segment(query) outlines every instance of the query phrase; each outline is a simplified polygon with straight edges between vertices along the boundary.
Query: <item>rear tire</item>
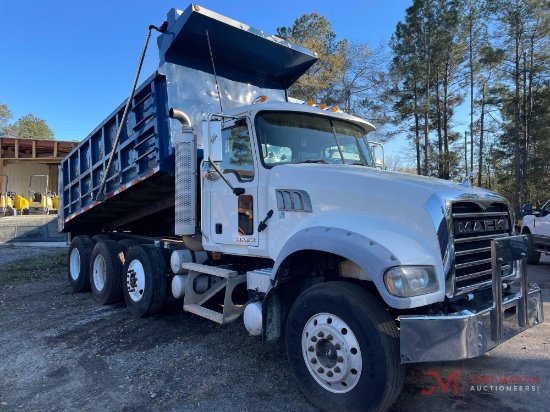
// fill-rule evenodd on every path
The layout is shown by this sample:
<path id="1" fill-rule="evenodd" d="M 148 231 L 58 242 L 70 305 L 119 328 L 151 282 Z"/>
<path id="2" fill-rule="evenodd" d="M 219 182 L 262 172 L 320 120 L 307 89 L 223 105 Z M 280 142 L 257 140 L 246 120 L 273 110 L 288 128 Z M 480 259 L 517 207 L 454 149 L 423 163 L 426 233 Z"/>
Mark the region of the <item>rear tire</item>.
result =
<path id="1" fill-rule="evenodd" d="M 401 391 L 404 378 L 404 366 L 399 363 L 399 342 L 397 328 L 394 321 L 382 304 L 367 291 L 356 285 L 340 281 L 320 284 L 310 288 L 300 295 L 291 308 L 286 327 L 286 343 L 288 356 L 291 368 L 302 391 L 313 404 L 324 411 L 344 410 L 349 411 L 384 411 L 391 406 Z"/>
<path id="2" fill-rule="evenodd" d="M 97 234 L 93 236 L 92 235 L 92 240 L 94 240 L 94 242 L 105 241 L 105 240 L 109 240 L 111 239 L 109 235 L 101 233 L 102 234 Z"/>
<path id="3" fill-rule="evenodd" d="M 96 301 L 102 305 L 109 305 L 121 301 L 123 296 L 122 283 L 123 253 L 116 241 L 110 240 L 104 240 L 97 242 L 91 254 L 90 273 L 90 282 L 93 295 Z"/>
<path id="4" fill-rule="evenodd" d="M 89 274 L 91 253 L 94 246 L 94 243 L 91 237 L 83 235 L 81 236 L 73 237 L 67 256 L 67 271 L 69 282 L 74 292 L 78 293 L 88 291 L 90 290 L 90 278 Z"/>
<path id="5" fill-rule="evenodd" d="M 118 242 L 118 243 L 122 250 L 125 257 L 126 257 L 130 248 L 141 243 L 139 240 L 135 239 L 123 239 L 119 241 Z"/>
<path id="6" fill-rule="evenodd" d="M 128 307 L 135 316 L 144 317 L 158 312 L 161 308 L 166 294 L 167 282 L 167 274 L 165 261 L 161 252 L 158 248 L 153 245 L 136 245 L 131 248 L 126 256 L 124 266 L 124 285 L 123 287 L 125 300 Z"/>
<path id="7" fill-rule="evenodd" d="M 532 236 L 532 234 L 528 233 L 526 234 L 527 238 L 528 245 L 527 254 L 527 258 L 526 260 L 528 264 L 532 264 L 535 265 L 539 263 L 541 255 L 541 253 L 536 251 Z"/>

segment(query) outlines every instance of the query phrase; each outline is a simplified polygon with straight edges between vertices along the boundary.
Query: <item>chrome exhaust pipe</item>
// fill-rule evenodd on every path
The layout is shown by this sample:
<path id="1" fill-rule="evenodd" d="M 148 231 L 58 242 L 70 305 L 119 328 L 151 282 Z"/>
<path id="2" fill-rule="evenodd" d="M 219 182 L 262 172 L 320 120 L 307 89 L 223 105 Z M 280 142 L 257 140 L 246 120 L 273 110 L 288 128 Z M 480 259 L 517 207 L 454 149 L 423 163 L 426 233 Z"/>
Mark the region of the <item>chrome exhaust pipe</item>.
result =
<path id="1" fill-rule="evenodd" d="M 182 127 L 192 127 L 192 123 L 188 115 L 182 111 L 177 109 L 171 108 L 169 110 L 169 116 L 170 118 L 178 120 L 182 125 Z"/>

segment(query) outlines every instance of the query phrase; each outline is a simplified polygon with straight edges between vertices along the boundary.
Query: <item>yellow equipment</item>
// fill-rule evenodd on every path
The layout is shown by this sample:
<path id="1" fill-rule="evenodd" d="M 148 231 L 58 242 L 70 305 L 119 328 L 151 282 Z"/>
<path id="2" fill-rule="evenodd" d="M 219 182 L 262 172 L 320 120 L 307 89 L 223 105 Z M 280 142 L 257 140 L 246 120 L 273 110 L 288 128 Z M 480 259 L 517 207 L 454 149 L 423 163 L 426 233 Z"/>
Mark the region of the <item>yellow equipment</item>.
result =
<path id="1" fill-rule="evenodd" d="M 27 214 L 28 212 L 29 202 L 26 198 L 22 197 L 24 196 L 16 195 L 13 200 L 14 208 L 18 213 L 19 214 Z"/>
<path id="2" fill-rule="evenodd" d="M 4 191 L 0 191 L 0 217 L 5 216 L 9 216 L 14 214 L 14 206 L 13 201 L 16 193 L 8 191 L 8 176 L 4 174 L 0 174 L 0 177 L 5 177 L 5 182 Z"/>
<path id="3" fill-rule="evenodd" d="M 54 205 L 54 198 L 57 197 L 55 193 L 48 190 L 48 175 L 35 175 L 37 174 L 31 176 L 29 184 L 28 211 L 29 214 L 53 214 L 57 213 L 57 209 Z M 33 179 L 38 177 L 45 178 L 45 191 L 42 192 L 33 190 L 32 187 Z"/>

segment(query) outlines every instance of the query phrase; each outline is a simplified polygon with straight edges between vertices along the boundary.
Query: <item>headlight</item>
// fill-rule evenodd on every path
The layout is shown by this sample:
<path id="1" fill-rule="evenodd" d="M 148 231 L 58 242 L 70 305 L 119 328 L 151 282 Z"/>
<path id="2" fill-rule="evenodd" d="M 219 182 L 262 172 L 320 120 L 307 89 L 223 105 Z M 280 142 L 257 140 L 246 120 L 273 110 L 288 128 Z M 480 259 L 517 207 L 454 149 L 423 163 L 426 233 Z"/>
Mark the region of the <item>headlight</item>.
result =
<path id="1" fill-rule="evenodd" d="M 393 296 L 404 297 L 417 296 L 433 292 L 438 290 L 438 285 L 435 273 L 434 268 L 430 266 L 397 266 L 387 270 L 384 276 L 384 281 L 387 289 Z"/>

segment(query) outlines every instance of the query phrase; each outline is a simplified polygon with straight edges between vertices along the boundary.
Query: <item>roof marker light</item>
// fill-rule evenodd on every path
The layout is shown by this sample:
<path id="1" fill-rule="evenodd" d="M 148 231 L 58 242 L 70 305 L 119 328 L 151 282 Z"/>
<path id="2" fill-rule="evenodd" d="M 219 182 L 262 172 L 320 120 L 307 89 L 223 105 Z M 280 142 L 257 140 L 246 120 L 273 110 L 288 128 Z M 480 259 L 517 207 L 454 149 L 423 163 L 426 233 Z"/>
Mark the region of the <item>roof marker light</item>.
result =
<path id="1" fill-rule="evenodd" d="M 319 107 L 321 110 L 325 110 L 327 107 L 328 106 L 324 103 L 321 103 Z"/>
<path id="2" fill-rule="evenodd" d="M 253 104 L 262 103 L 266 101 L 267 100 L 267 96 L 263 95 L 259 96 L 253 101 Z"/>
<path id="3" fill-rule="evenodd" d="M 200 11 L 200 6 L 196 5 L 195 4 L 194 9 L 196 12 Z"/>
<path id="4" fill-rule="evenodd" d="M 338 107 L 336 106 L 332 106 L 331 111 L 335 113 L 338 111 Z"/>
<path id="5" fill-rule="evenodd" d="M 314 106 L 314 104 L 313 100 L 309 99 L 311 100 L 308 100 L 307 104 L 309 105 L 307 106 Z"/>

